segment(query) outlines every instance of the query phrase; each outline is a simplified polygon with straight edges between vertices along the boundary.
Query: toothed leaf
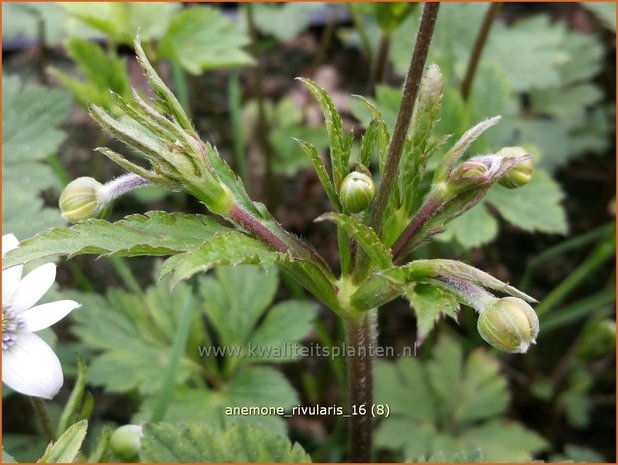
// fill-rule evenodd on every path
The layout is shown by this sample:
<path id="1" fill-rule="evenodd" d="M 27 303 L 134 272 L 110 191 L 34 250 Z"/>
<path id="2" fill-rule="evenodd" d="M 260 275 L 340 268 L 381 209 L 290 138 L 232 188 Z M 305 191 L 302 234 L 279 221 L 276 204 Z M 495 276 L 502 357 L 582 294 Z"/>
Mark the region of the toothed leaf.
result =
<path id="1" fill-rule="evenodd" d="M 88 220 L 69 227 L 51 229 L 21 242 L 18 248 L 8 253 L 3 260 L 4 268 L 50 256 L 63 255 L 71 257 L 76 255 L 91 254 L 102 256 L 128 256 L 151 255 L 165 256 L 192 250 L 218 233 L 230 230 L 206 216 L 152 211 L 145 214 L 132 215 L 114 223 L 99 219 Z"/>

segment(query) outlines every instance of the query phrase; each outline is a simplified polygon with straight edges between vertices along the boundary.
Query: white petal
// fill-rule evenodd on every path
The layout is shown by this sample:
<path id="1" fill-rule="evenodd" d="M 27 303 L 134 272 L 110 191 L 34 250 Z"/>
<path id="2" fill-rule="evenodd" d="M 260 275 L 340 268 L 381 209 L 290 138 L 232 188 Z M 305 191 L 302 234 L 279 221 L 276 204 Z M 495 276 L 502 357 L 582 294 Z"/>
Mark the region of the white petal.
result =
<path id="1" fill-rule="evenodd" d="M 54 351 L 39 337 L 31 333 L 21 333 L 13 346 L 2 352 L 2 381 L 14 390 L 26 395 L 50 399 L 54 397 L 63 385 L 63 376 L 60 363 Z"/>
<path id="2" fill-rule="evenodd" d="M 18 247 L 19 242 L 16 237 L 12 234 L 7 234 L 2 236 L 2 258 L 9 251 L 14 249 Z"/>
<path id="3" fill-rule="evenodd" d="M 11 302 L 12 298 L 13 297 L 18 286 L 21 278 L 23 267 L 22 265 L 18 265 L 2 271 L 2 302 L 7 304 Z"/>
<path id="4" fill-rule="evenodd" d="M 54 282 L 56 273 L 56 265 L 52 263 L 47 263 L 37 268 L 24 277 L 21 281 L 12 299 L 11 305 L 14 310 L 19 313 L 28 309 L 37 303 L 43 295 L 47 292 Z"/>
<path id="5" fill-rule="evenodd" d="M 51 326 L 63 318 L 76 308 L 80 307 L 80 304 L 71 300 L 61 300 L 33 307 L 20 314 L 25 324 L 24 330 L 30 332 L 35 332 Z"/>

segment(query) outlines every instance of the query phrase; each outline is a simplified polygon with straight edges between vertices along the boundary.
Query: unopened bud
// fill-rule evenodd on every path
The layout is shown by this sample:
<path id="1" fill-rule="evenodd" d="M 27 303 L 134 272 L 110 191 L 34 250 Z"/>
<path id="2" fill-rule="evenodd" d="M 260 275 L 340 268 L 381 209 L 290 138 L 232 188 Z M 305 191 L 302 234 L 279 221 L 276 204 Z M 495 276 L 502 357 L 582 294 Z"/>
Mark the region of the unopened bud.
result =
<path id="1" fill-rule="evenodd" d="M 137 460 L 141 444 L 141 439 L 143 434 L 143 430 L 142 426 L 129 424 L 130 425 L 124 425 L 115 430 L 110 439 L 110 447 L 112 451 L 117 457 L 126 462 L 133 462 Z"/>
<path id="2" fill-rule="evenodd" d="M 100 191 L 103 185 L 91 177 L 81 177 L 74 180 L 67 185 L 60 196 L 59 205 L 63 217 L 68 221 L 73 223 L 90 218 L 96 217 L 101 212 L 104 207 L 100 199 Z"/>
<path id="3" fill-rule="evenodd" d="M 520 161 L 510 168 L 506 172 L 500 180 L 499 183 L 506 188 L 513 189 L 520 187 L 530 182 L 534 167 L 533 162 L 531 158 L 525 158 Z M 496 154 L 500 156 L 517 157 L 527 156 L 528 152 L 523 147 L 505 147 Z"/>
<path id="4" fill-rule="evenodd" d="M 347 212 L 354 213 L 358 213 L 366 209 L 371 203 L 375 194 L 375 187 L 373 181 L 370 176 L 360 172 L 352 172 L 345 177 L 341 185 L 340 194 L 340 200 L 342 205 Z"/>
<path id="5" fill-rule="evenodd" d="M 479 333 L 486 342 L 502 351 L 514 353 L 526 353 L 531 343 L 535 344 L 539 329 L 539 322 L 536 313 L 525 301 L 515 297 L 505 297 L 492 302 L 480 312 L 477 326 Z"/>

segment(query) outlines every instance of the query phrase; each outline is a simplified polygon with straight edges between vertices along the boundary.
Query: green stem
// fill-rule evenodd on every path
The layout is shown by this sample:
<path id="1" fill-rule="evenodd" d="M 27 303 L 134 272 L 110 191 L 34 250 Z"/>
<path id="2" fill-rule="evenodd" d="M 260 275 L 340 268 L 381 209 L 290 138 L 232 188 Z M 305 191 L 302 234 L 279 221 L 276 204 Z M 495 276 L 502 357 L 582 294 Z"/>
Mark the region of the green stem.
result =
<path id="1" fill-rule="evenodd" d="M 361 17 L 356 8 L 356 4 L 352 3 L 348 3 L 347 5 L 354 25 L 360 36 L 362 41 L 365 54 L 369 63 L 373 62 L 373 49 L 364 23 Z"/>
<path id="2" fill-rule="evenodd" d="M 189 117 L 191 117 L 191 109 L 189 95 L 189 88 L 186 75 L 184 70 L 178 61 L 172 59 L 170 62 L 173 82 L 175 86 L 176 94 L 182 107 Z"/>
<path id="3" fill-rule="evenodd" d="M 248 26 L 251 39 L 251 51 L 256 60 L 256 64 L 253 68 L 254 88 L 254 92 L 257 103 L 258 111 L 258 130 L 257 137 L 265 164 L 265 170 L 263 188 L 267 206 L 274 211 L 278 201 L 277 184 L 273 175 L 273 165 L 272 154 L 274 153 L 268 138 L 270 131 L 265 108 L 265 100 L 263 86 L 263 74 L 258 47 L 258 33 L 255 24 L 253 6 L 250 2 L 246 4 Z"/>
<path id="4" fill-rule="evenodd" d="M 602 242 L 587 258 L 542 300 L 540 304 L 536 306 L 536 312 L 539 317 L 554 308 L 572 291 L 576 288 L 584 281 L 589 278 L 591 274 L 608 260 L 615 255 L 615 251 L 616 245 L 612 237 Z"/>
<path id="5" fill-rule="evenodd" d="M 594 311 L 596 315 L 601 314 L 600 309 L 609 305 L 616 300 L 616 289 L 614 285 L 609 288 L 599 292 L 578 301 L 565 307 L 561 307 L 559 312 L 554 312 L 546 317 L 540 319 L 540 325 L 544 335 L 555 329 L 584 318 Z M 608 311 L 614 306 L 606 307 Z"/>
<path id="6" fill-rule="evenodd" d="M 127 288 L 132 292 L 138 295 L 143 295 L 143 291 L 126 261 L 121 257 L 110 257 L 110 262 L 115 271 L 116 271 L 124 283 Z"/>
<path id="7" fill-rule="evenodd" d="M 487 11 L 475 42 L 470 58 L 463 82 L 462 81 L 461 90 L 462 96 L 464 100 L 468 100 L 477 67 L 484 48 L 486 44 L 489 33 L 497 15 L 502 6 L 502 3 L 497 2 L 491 3 Z"/>
<path id="8" fill-rule="evenodd" d="M 371 75 L 369 85 L 369 92 L 371 95 L 375 95 L 375 87 L 383 81 L 388 60 L 388 56 L 391 40 L 390 34 L 384 31 L 382 31 L 377 53 Z"/>
<path id="9" fill-rule="evenodd" d="M 373 401 L 373 366 L 374 362 L 373 355 L 376 343 L 376 331 L 375 326 L 376 310 L 370 310 L 356 320 L 347 320 L 345 324 L 346 338 L 348 346 L 353 352 L 347 356 L 349 384 L 349 398 L 350 430 L 350 462 L 370 462 L 372 453 L 372 432 L 373 425 L 371 412 Z M 364 414 L 360 414 L 363 410 L 361 406 L 364 407 Z"/>
<path id="10" fill-rule="evenodd" d="M 613 238 L 615 235 L 615 225 L 613 222 L 601 226 L 582 234 L 562 242 L 546 250 L 529 260 L 524 271 L 518 288 L 524 291 L 529 289 L 534 272 L 537 267 L 551 259 L 565 253 L 595 241 L 609 233 Z"/>
<path id="11" fill-rule="evenodd" d="M 191 291 L 187 290 L 185 294 L 182 304 L 179 322 L 173 344 L 171 357 L 166 371 L 163 375 L 163 382 L 154 408 L 151 415 L 150 421 L 155 422 L 163 420 L 165 416 L 169 403 L 171 399 L 182 357 L 185 351 L 191 325 L 193 311 Z"/>
<path id="12" fill-rule="evenodd" d="M 371 210 L 370 224 L 379 234 L 383 217 L 387 208 L 389 198 L 395 183 L 401 157 L 412 117 L 421 80 L 439 9 L 439 3 L 425 3 L 413 53 L 404 86 L 403 95 L 382 176 L 374 203 Z"/>
<path id="13" fill-rule="evenodd" d="M 319 49 L 313 64 L 313 67 L 317 68 L 319 66 L 323 63 L 326 57 L 327 53 L 331 46 L 338 19 L 338 15 L 337 10 L 333 8 L 330 13 L 330 15 L 327 23 L 323 30 L 322 36 L 321 37 Z"/>
<path id="14" fill-rule="evenodd" d="M 249 184 L 248 186 L 249 179 L 247 177 L 246 166 L 245 140 L 242 126 L 241 103 L 240 74 L 238 70 L 232 71 L 228 85 L 228 103 L 230 114 L 230 121 L 232 132 L 234 156 L 234 166 L 236 170 L 248 191 L 251 191 Z"/>
<path id="15" fill-rule="evenodd" d="M 48 443 L 55 441 L 55 434 L 48 410 L 44 400 L 40 398 L 36 397 L 30 397 L 31 402 L 35 412 L 41 424 L 45 438 Z"/>

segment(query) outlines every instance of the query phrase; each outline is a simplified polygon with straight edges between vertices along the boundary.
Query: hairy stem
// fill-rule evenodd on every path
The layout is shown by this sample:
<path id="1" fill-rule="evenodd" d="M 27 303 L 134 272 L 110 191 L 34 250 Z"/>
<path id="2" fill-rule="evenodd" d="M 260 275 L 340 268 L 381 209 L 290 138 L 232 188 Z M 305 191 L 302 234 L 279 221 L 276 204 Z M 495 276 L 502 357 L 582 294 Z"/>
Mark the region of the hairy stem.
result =
<path id="1" fill-rule="evenodd" d="M 485 16 L 474 45 L 465 75 L 464 79 L 461 86 L 461 93 L 464 100 L 468 100 L 475 74 L 483 49 L 486 44 L 489 33 L 497 15 L 502 6 L 502 3 L 497 2 L 490 4 Z"/>
<path id="2" fill-rule="evenodd" d="M 432 37 L 440 3 L 425 3 L 417 36 L 414 50 L 404 86 L 403 95 L 384 169 L 373 206 L 371 210 L 370 225 L 379 233 L 390 195 L 393 188 L 406 138 L 409 128 L 424 67 Z"/>
<path id="3" fill-rule="evenodd" d="M 375 95 L 375 87 L 382 82 L 384 78 L 390 46 L 391 40 L 390 34 L 386 32 L 382 32 L 374 64 L 370 78 L 369 88 L 369 92 L 371 95 Z"/>
<path id="4" fill-rule="evenodd" d="M 55 440 L 55 435 L 53 426 L 44 400 L 40 398 L 36 397 L 30 397 L 31 402 L 34 410 L 41 424 L 45 438 L 47 442 L 51 442 Z"/>
<path id="5" fill-rule="evenodd" d="M 256 60 L 256 64 L 253 68 L 254 86 L 254 92 L 257 103 L 258 111 L 258 128 L 257 137 L 265 164 L 265 170 L 263 188 L 267 206 L 274 211 L 277 201 L 277 186 L 273 174 L 273 163 L 272 158 L 273 150 L 268 139 L 270 131 L 265 108 L 263 82 L 263 72 L 260 60 L 260 54 L 258 48 L 258 32 L 255 24 L 253 6 L 251 3 L 247 3 L 247 19 L 249 32 L 251 39 L 250 49 L 252 54 Z"/>
<path id="6" fill-rule="evenodd" d="M 349 384 L 350 442 L 350 462 L 370 462 L 372 452 L 372 418 L 371 409 L 373 402 L 373 354 L 376 342 L 376 331 L 375 327 L 376 309 L 367 312 L 359 319 L 345 321 L 345 327 L 347 344 L 353 352 L 347 355 Z M 364 405 L 364 410 L 360 408 Z"/>
<path id="7" fill-rule="evenodd" d="M 400 264 L 409 253 L 415 244 L 412 240 L 414 237 L 443 204 L 437 197 L 430 197 L 426 203 L 421 208 L 412 219 L 411 221 L 396 241 L 392 248 L 392 252 L 395 263 Z"/>

